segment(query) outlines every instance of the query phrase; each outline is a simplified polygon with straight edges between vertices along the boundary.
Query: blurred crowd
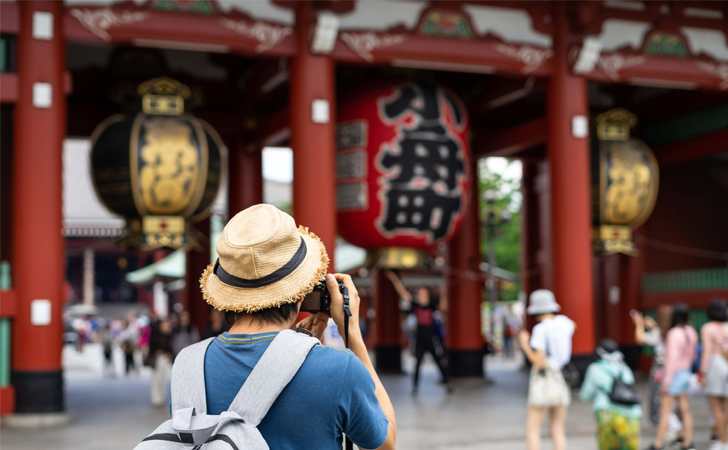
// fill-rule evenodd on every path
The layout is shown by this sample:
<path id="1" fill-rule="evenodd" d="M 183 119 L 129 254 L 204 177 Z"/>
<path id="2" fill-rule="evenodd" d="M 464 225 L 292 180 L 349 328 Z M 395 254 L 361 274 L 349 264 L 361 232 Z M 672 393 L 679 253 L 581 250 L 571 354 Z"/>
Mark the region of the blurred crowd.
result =
<path id="1" fill-rule="evenodd" d="M 152 312 L 146 313 L 129 312 L 123 319 L 116 319 L 90 316 L 82 317 L 66 316 L 64 339 L 67 344 L 73 345 L 78 352 L 83 352 L 85 344 L 96 343 L 101 345 L 103 353 L 103 372 L 105 377 L 115 377 L 119 374 L 114 362 L 114 352 L 123 353 L 123 375 L 128 376 L 135 376 L 139 374 L 142 367 L 149 367 L 153 372 L 151 387 L 151 402 L 156 407 L 161 407 L 167 404 L 168 382 L 173 361 L 177 354 L 185 347 L 206 338 L 214 337 L 228 330 L 229 326 L 225 321 L 223 313 L 215 310 L 211 311 L 208 324 L 201 334 L 192 323 L 189 312 L 182 309 L 166 317 L 162 318 Z"/>

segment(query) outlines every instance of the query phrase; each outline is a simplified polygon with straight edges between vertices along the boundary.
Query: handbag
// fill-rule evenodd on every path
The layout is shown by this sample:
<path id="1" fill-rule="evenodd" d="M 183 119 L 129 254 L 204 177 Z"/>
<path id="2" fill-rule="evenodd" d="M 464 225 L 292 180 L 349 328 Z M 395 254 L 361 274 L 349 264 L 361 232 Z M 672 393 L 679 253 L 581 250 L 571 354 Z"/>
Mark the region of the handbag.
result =
<path id="1" fill-rule="evenodd" d="M 575 388 L 579 386 L 581 378 L 581 374 L 576 367 L 572 362 L 568 362 L 561 370 L 563 376 L 566 384 L 571 388 Z"/>
<path id="2" fill-rule="evenodd" d="M 611 390 L 607 393 L 610 401 L 615 404 L 619 404 L 625 406 L 632 406 L 640 403 L 640 397 L 634 383 L 628 383 L 623 380 L 622 376 L 623 370 L 620 368 L 616 374 L 611 371 L 609 366 L 602 364 L 602 366 L 607 373 L 612 377 L 613 381 Z"/>
<path id="3" fill-rule="evenodd" d="M 571 388 L 575 388 L 579 386 L 581 378 L 581 374 L 574 364 L 570 360 L 567 364 L 560 369 L 564 380 L 567 386 Z M 547 334 L 547 353 L 550 346 L 551 341 L 551 337 Z"/>
<path id="4" fill-rule="evenodd" d="M 531 371 L 530 377 L 528 399 L 528 404 L 532 406 L 544 408 L 559 406 L 568 405 L 570 397 L 569 389 L 564 379 L 561 371 L 558 367 L 550 358 L 545 358 L 545 368 L 539 369 L 534 366 Z"/>

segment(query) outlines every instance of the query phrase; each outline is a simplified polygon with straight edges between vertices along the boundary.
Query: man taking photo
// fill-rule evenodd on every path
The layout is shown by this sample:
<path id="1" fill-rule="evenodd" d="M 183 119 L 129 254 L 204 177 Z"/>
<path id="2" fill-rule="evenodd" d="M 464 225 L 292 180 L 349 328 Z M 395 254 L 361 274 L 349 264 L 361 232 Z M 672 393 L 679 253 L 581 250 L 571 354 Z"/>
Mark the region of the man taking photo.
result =
<path id="1" fill-rule="evenodd" d="M 204 359 L 204 380 L 207 414 L 218 415 L 226 411 L 262 355 L 280 331 L 304 327 L 320 340 L 329 316 L 323 313 L 313 315 L 296 324 L 301 302 L 324 277 L 331 297 L 331 316 L 343 336 L 345 331 L 344 300 L 336 281 L 341 281 L 349 290 L 351 315 L 348 319 L 349 351 L 317 344 L 312 348 L 298 371 L 277 398 L 257 427 L 271 449 L 341 449 L 344 434 L 362 449 L 395 449 L 396 427 L 393 406 L 372 365 L 359 328 L 359 297 L 349 275 L 326 275 L 329 260 L 323 242 L 306 228 L 296 226 L 292 217 L 270 205 L 256 205 L 237 214 L 225 227 L 216 247 L 220 259 L 205 270 L 200 281 L 205 301 L 224 312 L 233 326 L 209 344 Z"/>

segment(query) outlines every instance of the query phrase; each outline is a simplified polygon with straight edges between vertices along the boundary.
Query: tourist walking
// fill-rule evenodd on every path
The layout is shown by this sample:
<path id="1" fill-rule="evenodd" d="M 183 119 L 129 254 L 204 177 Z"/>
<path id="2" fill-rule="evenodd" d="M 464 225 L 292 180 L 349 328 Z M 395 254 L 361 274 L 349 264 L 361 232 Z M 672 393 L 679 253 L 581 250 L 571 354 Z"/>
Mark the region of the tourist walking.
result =
<path id="1" fill-rule="evenodd" d="M 195 326 L 191 323 L 191 319 L 188 311 L 183 310 L 178 313 L 178 323 L 176 328 L 173 333 L 172 344 L 173 355 L 176 356 L 184 348 L 196 342 L 200 341 L 200 335 Z"/>
<path id="2" fill-rule="evenodd" d="M 526 422 L 526 441 L 528 450 L 539 450 L 541 428 L 547 412 L 550 420 L 550 432 L 554 450 L 565 450 L 566 446 L 565 424 L 568 407 L 571 401 L 570 390 L 560 370 L 570 362 L 572 349 L 572 338 L 576 327 L 573 321 L 565 316 L 556 314 L 560 309 L 553 293 L 545 289 L 538 289 L 530 295 L 527 314 L 533 316 L 538 323 L 534 326 L 532 335 L 524 329 L 518 334 L 522 350 L 532 366 L 529 388 L 528 408 Z"/>
<path id="3" fill-rule="evenodd" d="M 113 360 L 113 348 L 114 340 L 111 331 L 110 323 L 107 322 L 101 329 L 99 335 L 102 346 L 104 360 L 103 365 L 103 370 L 104 376 L 112 377 L 112 378 L 116 376 Z"/>
<path id="4" fill-rule="evenodd" d="M 657 315 L 659 324 L 651 317 L 644 317 L 640 311 L 632 310 L 630 314 L 635 326 L 635 344 L 651 346 L 653 349 L 654 355 L 648 379 L 648 386 L 649 398 L 648 403 L 649 407 L 648 418 L 653 425 L 657 426 L 659 422 L 660 408 L 660 384 L 657 379 L 658 375 L 662 373 L 662 369 L 664 364 L 664 339 L 669 328 L 672 312 L 672 306 L 668 305 L 661 305 L 657 311 Z M 674 420 L 680 421 L 675 416 Z"/>
<path id="5" fill-rule="evenodd" d="M 683 443 L 680 448 L 684 450 L 694 450 L 693 439 L 693 417 L 689 406 L 688 395 L 692 374 L 691 367 L 695 358 L 698 339 L 697 333 L 689 324 L 689 308 L 684 304 L 675 304 L 673 308 L 671 326 L 667 334 L 665 342 L 664 365 L 661 376 L 658 377 L 661 387 L 661 404 L 660 417 L 655 440 L 649 450 L 663 449 L 668 428 L 669 416 L 673 408 L 674 403 L 677 402 L 683 424 Z"/>
<path id="6" fill-rule="evenodd" d="M 634 376 L 629 367 L 625 364 L 623 355 L 618 349 L 618 345 L 613 339 L 602 340 L 596 350 L 599 360 L 588 366 L 579 395 L 581 400 L 585 402 L 593 401 L 593 410 L 598 426 L 598 442 L 600 450 L 635 450 L 639 449 L 640 429 L 640 419 L 642 415 L 642 410 L 634 383 Z"/>
<path id="7" fill-rule="evenodd" d="M 139 340 L 139 332 L 136 323 L 132 322 L 127 318 L 124 323 L 124 328 L 119 337 L 120 346 L 124 354 L 125 364 L 125 375 L 129 376 L 133 374 L 138 374 L 138 370 L 135 359 L 135 353 L 137 349 L 137 345 Z"/>
<path id="8" fill-rule="evenodd" d="M 672 305 L 660 305 L 657 309 L 657 320 L 647 316 L 636 310 L 632 310 L 630 314 L 635 325 L 635 343 L 652 347 L 654 355 L 648 378 L 648 419 L 655 427 L 659 424 L 661 401 L 661 385 L 659 377 L 663 374 L 665 337 L 670 327 L 672 316 Z M 679 445 L 683 443 L 682 430 L 682 424 L 676 413 L 676 404 L 668 419 L 668 432 L 665 440 L 671 445 Z"/>
<path id="9" fill-rule="evenodd" d="M 419 382 L 420 367 L 426 353 L 430 353 L 440 371 L 443 383 L 447 392 L 451 393 L 453 389 L 449 381 L 446 358 L 440 335 L 437 329 L 435 314 L 440 306 L 440 297 L 431 294 L 429 289 L 425 287 L 418 287 L 415 302 L 412 294 L 406 289 L 397 275 L 390 271 L 386 271 L 385 275 L 391 280 L 398 293 L 405 303 L 403 312 L 415 315 L 417 323 L 415 338 L 415 355 L 416 361 L 413 376 L 412 396 L 417 395 Z"/>
<path id="10" fill-rule="evenodd" d="M 511 322 L 510 318 L 507 314 L 503 319 L 502 324 L 503 332 L 503 357 L 508 358 L 513 358 L 513 347 L 512 343 L 515 332 L 514 327 Z"/>
<path id="11" fill-rule="evenodd" d="M 167 405 L 167 401 L 168 384 L 172 362 L 173 353 L 172 346 L 172 327 L 169 319 L 162 319 L 156 325 L 152 327 L 152 332 L 150 337 L 148 363 L 154 369 L 151 387 L 151 401 L 154 407 L 161 407 Z"/>
<path id="12" fill-rule="evenodd" d="M 712 299 L 707 310 L 709 322 L 702 326 L 700 333 L 702 345 L 702 351 L 699 374 L 705 393 L 708 397 L 715 425 L 715 431 L 717 438 L 709 450 L 723 450 L 728 449 L 728 418 L 725 413 L 728 409 L 728 362 L 725 357 L 728 349 L 728 316 L 726 301 L 719 299 Z"/>

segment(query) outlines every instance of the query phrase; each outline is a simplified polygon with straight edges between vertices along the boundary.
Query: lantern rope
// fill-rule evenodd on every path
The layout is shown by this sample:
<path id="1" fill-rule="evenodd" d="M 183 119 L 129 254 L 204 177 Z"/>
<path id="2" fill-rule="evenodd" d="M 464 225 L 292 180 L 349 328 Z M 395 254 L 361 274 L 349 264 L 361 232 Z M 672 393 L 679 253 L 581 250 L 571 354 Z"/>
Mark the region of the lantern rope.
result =
<path id="1" fill-rule="evenodd" d="M 636 240 L 649 246 L 658 249 L 680 254 L 710 259 L 715 259 L 728 261 L 728 253 L 709 250 L 691 247 L 662 241 L 648 238 L 639 235 Z"/>
<path id="2" fill-rule="evenodd" d="M 477 271 L 459 269 L 451 266 L 445 266 L 447 274 L 450 274 L 462 279 L 472 280 L 487 281 L 489 277 L 488 274 L 479 270 Z M 517 272 L 517 278 L 521 278 L 531 276 L 540 273 L 543 267 L 539 266 L 530 269 L 526 271 Z"/>

